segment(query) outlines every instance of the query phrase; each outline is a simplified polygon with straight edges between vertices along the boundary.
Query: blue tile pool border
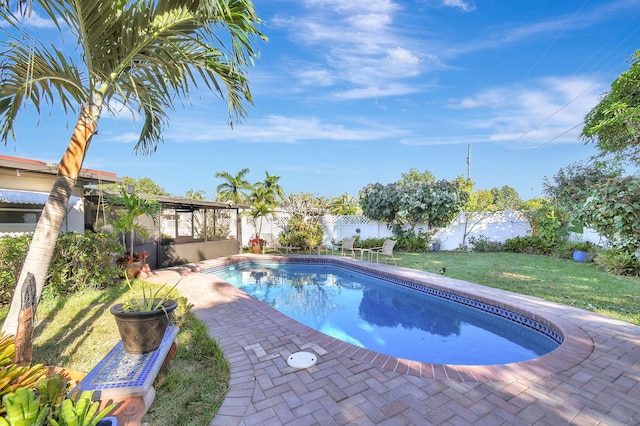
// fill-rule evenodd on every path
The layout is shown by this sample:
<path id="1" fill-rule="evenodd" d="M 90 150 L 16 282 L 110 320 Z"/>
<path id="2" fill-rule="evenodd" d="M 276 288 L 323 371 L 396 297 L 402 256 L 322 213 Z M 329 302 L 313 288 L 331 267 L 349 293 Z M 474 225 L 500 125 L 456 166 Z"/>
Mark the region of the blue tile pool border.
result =
<path id="1" fill-rule="evenodd" d="M 386 281 L 386 282 L 470 307 L 505 319 L 532 329 L 546 336 L 560 345 L 565 341 L 562 333 L 551 325 L 543 323 L 524 314 L 465 296 L 459 295 L 452 292 L 441 290 L 431 286 L 426 282 L 413 282 L 405 278 L 400 278 L 388 273 L 367 267 L 364 263 L 352 264 L 341 262 L 325 257 L 301 257 L 292 257 L 257 259 L 241 259 L 224 262 L 223 264 L 200 270 L 199 273 L 212 274 L 226 270 L 232 265 L 245 265 L 293 264 L 324 265 L 333 266 Z"/>

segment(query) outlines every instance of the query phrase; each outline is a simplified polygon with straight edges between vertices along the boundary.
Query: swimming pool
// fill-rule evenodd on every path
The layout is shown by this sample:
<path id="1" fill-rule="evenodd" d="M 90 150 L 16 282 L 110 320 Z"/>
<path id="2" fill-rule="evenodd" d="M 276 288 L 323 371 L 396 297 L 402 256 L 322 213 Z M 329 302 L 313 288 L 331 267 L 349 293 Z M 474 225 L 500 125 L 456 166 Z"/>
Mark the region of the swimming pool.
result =
<path id="1" fill-rule="evenodd" d="M 469 365 L 484 365 L 503 364 L 534 359 L 557 348 L 562 341 L 562 336 L 539 322 L 507 310 L 407 282 L 386 279 L 355 269 L 324 263 L 310 265 L 305 263 L 264 261 L 241 261 L 229 267 L 207 270 L 299 322 L 350 344 L 392 356 L 426 363 Z"/>

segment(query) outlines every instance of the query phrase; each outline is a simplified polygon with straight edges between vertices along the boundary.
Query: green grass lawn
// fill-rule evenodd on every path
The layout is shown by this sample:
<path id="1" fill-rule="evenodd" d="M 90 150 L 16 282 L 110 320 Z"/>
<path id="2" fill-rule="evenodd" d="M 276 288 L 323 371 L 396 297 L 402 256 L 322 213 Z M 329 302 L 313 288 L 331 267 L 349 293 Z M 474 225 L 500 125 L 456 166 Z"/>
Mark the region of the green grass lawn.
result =
<path id="1" fill-rule="evenodd" d="M 586 309 L 635 324 L 640 326 L 640 278 L 616 276 L 597 269 L 595 265 L 551 257 L 501 252 L 493 253 L 440 252 L 434 253 L 395 253 L 399 266 L 436 273 L 445 266 L 446 276 L 542 298 L 559 303 Z M 208 425 L 224 399 L 229 379 L 229 366 L 216 342 L 209 338 L 203 324 L 192 315 L 188 315 L 180 331 L 178 353 L 171 363 L 168 374 L 157 388 L 157 398 L 144 420 L 150 424 L 195 425 Z M 87 372 L 120 340 L 115 321 L 109 311 L 110 306 L 123 298 L 127 290 L 124 283 L 120 287 L 102 291 L 89 291 L 60 300 L 43 300 L 38 309 L 38 325 L 35 331 L 34 362 L 65 367 Z M 0 309 L 0 321 L 5 318 L 8 307 Z"/>
<path id="2" fill-rule="evenodd" d="M 207 425 L 215 415 L 225 396 L 229 380 L 229 366 L 215 340 L 209 337 L 205 326 L 192 314 L 187 314 L 180 326 L 178 351 L 169 365 L 168 371 L 160 377 L 156 386 L 156 399 L 143 421 L 151 425 Z M 129 288 L 123 283 L 118 287 L 102 291 L 92 290 L 57 300 L 42 300 L 37 311 L 37 324 L 34 335 L 33 362 L 42 364 L 60 366 L 84 372 L 90 371 L 120 339 L 115 320 L 109 310 L 112 305 L 123 300 Z M 4 320 L 9 307 L 3 307 L 0 311 L 0 321 Z"/>
<path id="3" fill-rule="evenodd" d="M 479 253 L 469 253 L 454 251 L 441 251 L 436 253 L 395 253 L 399 266 L 431 272 L 438 273 L 442 267 L 446 267 L 446 276 L 523 294 L 535 296 L 547 300 L 596 312 L 635 324 L 640 326 L 640 279 L 636 277 L 627 277 L 617 276 L 598 269 L 594 264 L 546 256 L 501 252 Z"/>

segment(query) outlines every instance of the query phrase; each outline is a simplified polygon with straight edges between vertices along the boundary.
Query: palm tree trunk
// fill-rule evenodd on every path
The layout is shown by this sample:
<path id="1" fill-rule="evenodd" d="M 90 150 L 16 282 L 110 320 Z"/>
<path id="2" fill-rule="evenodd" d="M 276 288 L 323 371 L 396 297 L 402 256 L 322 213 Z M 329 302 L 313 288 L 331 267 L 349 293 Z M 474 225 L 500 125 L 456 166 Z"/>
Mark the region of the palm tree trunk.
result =
<path id="1" fill-rule="evenodd" d="M 21 308 L 21 297 L 23 288 L 28 281 L 28 274 L 32 273 L 36 286 L 36 294 L 35 307 L 40 300 L 49 266 L 53 255 L 58 235 L 66 213 L 66 208 L 87 151 L 99 117 L 100 106 L 87 106 L 81 111 L 68 146 L 58 167 L 58 174 L 38 222 L 18 280 L 16 285 L 9 312 L 2 329 L 5 333 L 16 335 L 18 328 L 18 319 Z M 16 353 L 20 352 L 16 341 Z"/>

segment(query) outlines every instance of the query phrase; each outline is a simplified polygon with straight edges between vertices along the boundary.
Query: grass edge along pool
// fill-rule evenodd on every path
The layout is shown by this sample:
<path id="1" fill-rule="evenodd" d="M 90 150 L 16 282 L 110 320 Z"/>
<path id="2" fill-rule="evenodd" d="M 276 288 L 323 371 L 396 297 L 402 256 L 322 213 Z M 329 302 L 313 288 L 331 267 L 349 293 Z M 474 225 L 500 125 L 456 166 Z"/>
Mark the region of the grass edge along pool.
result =
<path id="1" fill-rule="evenodd" d="M 489 356 L 493 350 L 493 346 L 489 345 L 486 354 L 480 350 L 484 357 L 479 361 L 474 359 L 473 351 L 467 356 L 460 355 L 465 346 L 452 352 L 448 355 L 440 353 L 439 358 L 424 359 L 414 353 L 391 353 L 387 350 L 375 347 L 370 347 L 366 344 L 358 346 L 385 354 L 411 360 L 412 359 L 422 362 L 432 362 L 444 364 L 479 365 L 508 364 L 512 362 L 525 362 L 529 360 L 538 358 L 556 349 L 563 341 L 563 335 L 551 327 L 533 319 L 528 316 L 467 297 L 430 287 L 424 284 L 417 284 L 400 278 L 359 267 L 351 267 L 331 262 L 301 262 L 298 258 L 296 261 L 260 260 L 244 260 L 231 265 L 209 269 L 203 272 L 214 274 L 228 269 L 245 270 L 255 268 L 277 267 L 283 264 L 290 266 L 299 265 L 303 267 L 330 267 L 337 268 L 335 273 L 340 271 L 359 274 L 366 280 L 366 277 L 377 279 L 392 287 L 404 288 L 410 291 L 416 291 L 430 297 L 434 300 L 441 300 L 445 303 L 452 303 L 456 306 L 464 306 L 474 312 L 481 312 L 488 314 L 487 321 L 494 321 L 489 318 L 500 318 L 508 323 L 516 324 L 530 331 L 525 331 L 525 335 L 532 332 L 545 337 L 549 342 L 542 351 L 528 359 L 521 359 L 504 357 L 501 351 L 494 357 Z M 288 314 L 280 309 L 276 308 L 293 320 L 300 322 L 320 332 L 324 331 L 317 326 Z M 434 342 L 428 346 L 429 351 L 437 351 L 440 347 L 440 343 Z M 321 274 L 332 273 L 321 269 L 313 272 Z M 330 333 L 335 338 L 345 341 L 341 336 Z M 534 341 L 537 337 L 529 337 L 527 341 Z M 428 356 L 436 356 L 434 352 Z"/>

